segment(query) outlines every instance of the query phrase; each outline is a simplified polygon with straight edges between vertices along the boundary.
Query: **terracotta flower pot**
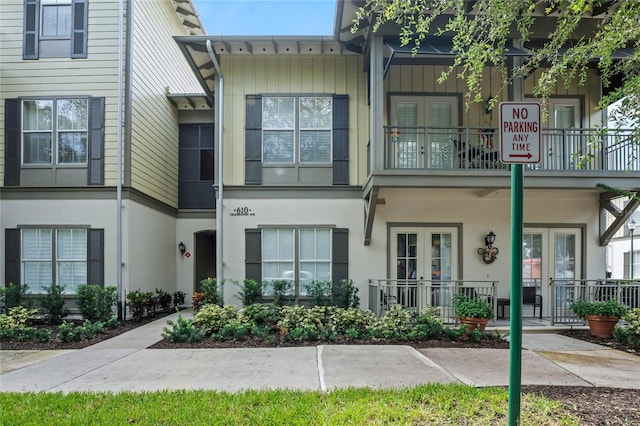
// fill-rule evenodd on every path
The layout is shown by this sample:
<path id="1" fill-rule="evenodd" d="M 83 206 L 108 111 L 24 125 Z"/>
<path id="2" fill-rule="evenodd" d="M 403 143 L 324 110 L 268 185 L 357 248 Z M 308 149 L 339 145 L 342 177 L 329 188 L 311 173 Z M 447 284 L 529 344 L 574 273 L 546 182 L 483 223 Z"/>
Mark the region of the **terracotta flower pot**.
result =
<path id="1" fill-rule="evenodd" d="M 460 317 L 459 320 L 460 325 L 467 324 L 468 326 L 467 331 L 470 332 L 474 330 L 478 327 L 482 331 L 484 331 L 489 319 L 485 318 L 462 317 Z"/>
<path id="2" fill-rule="evenodd" d="M 613 338 L 613 331 L 620 318 L 621 317 L 615 316 L 608 316 L 586 315 L 586 318 L 588 322 L 591 335 L 595 337 L 602 338 Z"/>

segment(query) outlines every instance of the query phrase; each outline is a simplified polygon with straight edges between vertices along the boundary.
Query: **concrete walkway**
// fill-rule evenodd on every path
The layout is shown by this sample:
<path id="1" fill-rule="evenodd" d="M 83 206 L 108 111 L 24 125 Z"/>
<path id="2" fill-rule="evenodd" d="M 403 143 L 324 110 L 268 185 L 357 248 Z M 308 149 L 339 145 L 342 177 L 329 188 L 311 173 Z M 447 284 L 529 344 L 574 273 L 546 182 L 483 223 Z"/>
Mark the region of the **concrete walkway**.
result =
<path id="1" fill-rule="evenodd" d="M 402 387 L 428 383 L 463 383 L 475 386 L 509 385 L 509 350 L 429 348 L 417 350 L 409 346 L 397 345 L 327 345 L 287 348 L 199 349 L 145 349 L 159 340 L 167 319 L 178 319 L 174 314 L 81 350 L 45 351 L 0 351 L 0 390 L 13 392 L 40 391 L 149 391 L 165 389 L 209 389 L 235 392 L 247 389 L 286 388 L 324 391 L 349 386 L 379 388 Z M 530 334 L 523 334 L 522 371 L 522 385 L 530 384 L 640 388 L 640 357 L 556 334 Z"/>

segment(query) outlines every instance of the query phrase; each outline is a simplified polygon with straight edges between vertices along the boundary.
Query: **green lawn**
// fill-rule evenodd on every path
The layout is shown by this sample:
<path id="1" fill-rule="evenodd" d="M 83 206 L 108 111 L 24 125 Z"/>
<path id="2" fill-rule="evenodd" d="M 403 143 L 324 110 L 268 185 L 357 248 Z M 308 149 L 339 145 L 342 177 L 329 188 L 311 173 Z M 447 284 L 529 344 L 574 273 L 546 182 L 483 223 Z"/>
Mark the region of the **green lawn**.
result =
<path id="1" fill-rule="evenodd" d="M 343 389 L 326 393 L 282 390 L 266 391 L 248 391 L 235 394 L 211 391 L 172 391 L 137 393 L 73 393 L 64 395 L 60 393 L 0 393 L 0 424 L 5 425 L 195 425 L 281 425 L 408 424 L 491 425 L 506 424 L 508 416 L 508 391 L 500 388 L 477 388 L 460 385 L 433 385 L 395 390 Z M 523 395 L 521 425 L 578 425 L 577 418 L 564 414 L 560 403 L 537 396 Z"/>

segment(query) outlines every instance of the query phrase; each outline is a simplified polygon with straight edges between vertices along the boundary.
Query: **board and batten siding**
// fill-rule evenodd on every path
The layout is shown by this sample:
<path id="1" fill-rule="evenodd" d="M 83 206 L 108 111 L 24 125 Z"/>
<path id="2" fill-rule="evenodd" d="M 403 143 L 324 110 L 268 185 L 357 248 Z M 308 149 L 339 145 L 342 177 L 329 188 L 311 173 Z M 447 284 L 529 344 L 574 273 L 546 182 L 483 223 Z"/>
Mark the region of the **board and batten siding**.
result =
<path id="1" fill-rule="evenodd" d="M 173 207 L 178 206 L 178 112 L 168 99 L 166 93 L 204 93 L 202 89 L 172 36 L 186 34 L 184 27 L 178 18 L 171 2 L 167 1 L 137 1 L 134 9 L 133 54 L 132 103 L 133 110 L 132 127 L 130 182 L 132 187 Z"/>
<path id="2" fill-rule="evenodd" d="M 363 66 L 360 56 L 350 55 L 224 55 L 220 57 L 225 80 L 224 97 L 224 152 L 226 157 L 224 174 L 225 184 L 244 185 L 245 146 L 244 139 L 246 100 L 245 95 L 268 94 L 345 94 L 349 96 L 349 182 L 353 185 L 363 184 L 366 177 L 366 148 L 369 130 L 369 108 L 367 104 L 367 85 L 366 74 L 362 72 Z"/>
<path id="3" fill-rule="evenodd" d="M 441 75 L 449 67 L 442 65 L 395 65 L 390 67 L 384 82 L 385 94 L 392 93 L 396 94 L 400 93 L 451 94 L 459 94 L 464 97 L 468 91 L 465 81 L 456 77 L 461 72 L 461 68 L 456 68 L 445 82 L 438 81 Z M 574 96 L 584 98 L 584 114 L 582 126 L 591 127 L 600 123 L 600 115 L 596 113 L 600 88 L 600 80 L 595 70 L 588 70 L 587 79 L 584 85 L 579 85 L 575 82 L 565 86 L 564 81 L 558 81 L 553 96 L 569 97 Z M 462 104 L 463 112 L 461 122 L 461 126 L 494 127 L 499 127 L 499 116 L 496 105 L 492 114 L 485 114 L 485 104 L 470 102 L 467 109 Z M 489 96 L 498 97 L 498 102 L 508 100 L 507 88 L 504 83 L 504 75 L 497 67 L 488 67 L 485 72 L 482 88 L 482 99 L 486 100 Z M 538 81 L 543 70 L 535 70 L 524 82 L 524 91 L 527 96 L 532 95 L 534 86 Z M 385 96 L 385 120 L 389 119 L 387 100 Z"/>
<path id="4" fill-rule="evenodd" d="M 86 59 L 56 58 L 42 58 L 35 60 L 23 60 L 23 19 L 24 5 L 22 0 L 1 0 L 0 5 L 0 54 L 2 65 L 0 69 L 0 123 L 4 123 L 4 101 L 8 98 L 29 97 L 84 96 L 105 97 L 105 186 L 114 186 L 116 182 L 116 125 L 117 121 L 118 3 L 106 0 L 90 0 L 88 4 L 88 35 L 87 50 L 88 54 Z M 4 125 L 0 125 L 0 140 L 2 144 L 0 151 L 0 182 L 4 182 Z"/>

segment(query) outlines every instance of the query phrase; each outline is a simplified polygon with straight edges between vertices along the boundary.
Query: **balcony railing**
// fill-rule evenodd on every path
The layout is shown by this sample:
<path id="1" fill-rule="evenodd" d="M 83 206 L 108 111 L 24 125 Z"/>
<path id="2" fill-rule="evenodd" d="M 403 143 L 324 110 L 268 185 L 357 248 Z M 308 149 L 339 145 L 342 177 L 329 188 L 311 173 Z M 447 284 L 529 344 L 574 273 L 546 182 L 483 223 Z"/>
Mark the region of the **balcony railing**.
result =
<path id="1" fill-rule="evenodd" d="M 640 308 L 640 281 L 602 279 L 596 280 L 582 280 L 560 279 L 558 280 L 552 280 L 550 284 L 550 299 L 553 304 L 552 311 L 551 324 L 582 324 L 584 321 L 575 315 L 571 308 L 571 304 L 580 299 L 591 302 L 598 301 L 606 301 L 612 299 L 619 301 L 630 309 L 635 308 Z"/>
<path id="2" fill-rule="evenodd" d="M 393 306 L 397 305 L 414 311 L 419 314 L 429 307 L 439 308 L 440 316 L 446 324 L 454 324 L 458 322 L 452 305 L 454 295 L 464 295 L 470 298 L 481 298 L 493 306 L 494 322 L 497 315 L 497 282 L 493 281 L 434 280 L 409 280 L 369 279 L 369 304 L 368 308 L 380 317 Z"/>
<path id="3" fill-rule="evenodd" d="M 447 128 L 429 127 L 395 127 L 385 126 L 385 169 L 444 169 L 507 170 L 508 166 L 500 162 L 500 149 L 499 130 L 495 128 L 482 128 L 460 127 Z M 606 132 L 596 129 L 541 129 L 541 161 L 537 164 L 527 165 L 527 170 L 556 171 L 640 171 L 640 144 L 632 130 L 619 130 Z"/>

